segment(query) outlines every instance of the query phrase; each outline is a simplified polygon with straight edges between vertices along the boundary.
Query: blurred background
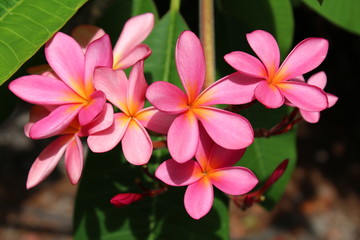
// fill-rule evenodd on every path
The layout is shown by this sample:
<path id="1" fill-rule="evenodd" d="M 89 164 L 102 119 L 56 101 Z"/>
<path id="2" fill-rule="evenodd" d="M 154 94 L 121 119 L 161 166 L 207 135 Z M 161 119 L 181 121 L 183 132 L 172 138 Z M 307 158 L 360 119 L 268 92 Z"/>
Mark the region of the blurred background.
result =
<path id="1" fill-rule="evenodd" d="M 298 43 L 306 37 L 319 36 L 329 40 L 330 46 L 328 56 L 320 68 L 327 73 L 328 83 L 325 90 L 339 97 L 337 104 L 333 107 L 322 112 L 320 122 L 316 124 L 301 122 L 298 127 L 298 160 L 296 168 L 282 198 L 275 208 L 270 213 L 258 204 L 243 212 L 235 206 L 231 206 L 230 232 L 233 240 L 290 240 L 294 239 L 315 240 L 360 240 L 360 164 L 359 160 L 360 132 L 359 102 L 360 37 L 331 23 L 300 2 L 294 10 L 295 26 L 294 43 Z M 72 214 L 77 187 L 69 184 L 64 167 L 61 163 L 50 177 L 33 189 L 26 190 L 25 186 L 28 170 L 40 151 L 48 144 L 48 140 L 34 141 L 26 138 L 22 129 L 28 118 L 27 111 L 30 106 L 13 97 L 5 84 L 0 87 L 0 96 L 6 96 L 7 102 L 1 104 L 0 133 L 0 239 L 9 240 L 59 240 L 72 239 Z M 84 6 L 78 13 L 64 28 L 65 32 L 80 23 L 91 23 L 106 7 L 108 1 L 94 1 Z M 197 11 L 197 7 L 189 0 L 182 3 L 182 11 Z M 159 0 L 158 5 L 164 4 L 163 8 L 168 10 L 168 4 Z M 192 19 L 186 19 L 191 23 Z"/>

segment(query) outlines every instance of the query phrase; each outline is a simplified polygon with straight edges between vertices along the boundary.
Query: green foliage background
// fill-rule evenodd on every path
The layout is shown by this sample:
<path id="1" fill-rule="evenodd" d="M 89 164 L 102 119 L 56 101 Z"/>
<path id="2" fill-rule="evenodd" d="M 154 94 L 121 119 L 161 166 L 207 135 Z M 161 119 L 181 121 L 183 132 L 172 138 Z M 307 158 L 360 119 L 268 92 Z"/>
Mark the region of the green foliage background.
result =
<path id="1" fill-rule="evenodd" d="M 89 154 L 79 187 L 74 214 L 74 239 L 229 239 L 227 197 L 216 191 L 214 206 L 210 213 L 199 221 L 192 220 L 187 214 L 183 206 L 183 198 L 184 188 L 172 188 L 166 193 L 154 198 L 149 198 L 125 208 L 115 209 L 109 202 L 110 198 L 120 192 L 141 192 L 134 180 L 138 179 L 149 188 L 156 187 L 156 183 L 144 176 L 141 167 L 130 166 L 123 157 L 120 148 L 104 154 Z M 326 0 L 322 1 L 312 0 L 260 0 L 256 1 L 216 0 L 215 5 L 217 71 L 218 78 L 234 71 L 223 61 L 222 55 L 235 50 L 250 51 L 244 35 L 256 29 L 263 29 L 272 33 L 277 38 L 283 59 L 295 44 L 293 41 L 296 22 L 293 15 L 294 8 L 303 4 L 335 25 L 355 34 L 360 34 L 360 2 L 356 0 Z M 0 86 L 1 105 L 0 122 L 9 116 L 16 102 L 7 89 L 7 81 L 25 73 L 26 67 L 44 63 L 43 52 L 36 53 L 52 35 L 63 27 L 81 7 L 85 8 L 95 1 L 77 0 L 5 0 L 0 2 Z M 113 42 L 117 40 L 123 25 L 129 17 L 146 12 L 153 12 L 156 17 L 156 26 L 146 42 L 153 49 L 153 54 L 145 63 L 146 78 L 149 82 L 163 80 L 179 85 L 174 58 L 175 43 L 182 30 L 190 29 L 197 33 L 197 2 L 183 0 L 179 6 L 173 1 L 133 0 L 118 0 L 110 2 L 96 21 L 97 25 L 105 29 L 110 35 Z M 287 133 L 276 137 L 256 139 L 239 164 L 253 170 L 260 180 L 260 186 L 266 180 L 277 165 L 287 157 L 290 161 L 288 169 L 285 174 L 269 191 L 264 206 L 270 210 L 280 198 L 296 164 L 296 138 L 295 129 Z M 249 119 L 255 128 L 269 128 L 278 122 L 289 110 L 285 108 L 271 111 L 257 105 L 241 113 Z M 153 171 L 160 162 L 169 157 L 167 151 L 156 150 L 148 168 Z"/>

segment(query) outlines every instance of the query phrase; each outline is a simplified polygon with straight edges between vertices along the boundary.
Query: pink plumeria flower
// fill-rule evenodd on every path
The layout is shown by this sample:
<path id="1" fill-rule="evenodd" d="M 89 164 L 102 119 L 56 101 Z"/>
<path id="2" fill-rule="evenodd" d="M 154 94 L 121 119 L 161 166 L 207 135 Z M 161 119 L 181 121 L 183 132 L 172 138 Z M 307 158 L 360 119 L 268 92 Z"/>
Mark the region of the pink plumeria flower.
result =
<path id="1" fill-rule="evenodd" d="M 63 33 L 58 32 L 46 45 L 45 50 L 46 58 L 52 70 L 48 71 L 41 75 L 31 75 L 18 78 L 10 83 L 9 88 L 13 93 L 25 101 L 38 105 L 47 105 L 58 106 L 50 114 L 34 124 L 31 129 L 29 134 L 31 138 L 38 139 L 53 136 L 58 134 L 68 127 L 71 122 L 77 118 L 81 126 L 85 126 L 98 117 L 105 107 L 106 99 L 104 93 L 95 89 L 92 81 L 95 67 L 102 66 L 112 66 L 112 52 L 110 40 L 108 35 L 104 35 L 100 38 L 90 43 L 85 54 L 78 43 L 71 37 Z"/>
<path id="2" fill-rule="evenodd" d="M 327 82 L 327 78 L 325 72 L 318 72 L 310 77 L 307 82 L 307 84 L 313 85 L 323 89 L 325 88 Z M 310 123 L 316 123 L 319 121 L 320 117 L 320 111 L 308 111 L 301 109 L 299 109 L 300 113 L 304 120 Z M 338 98 L 338 97 L 330 93 L 326 93 L 327 98 L 328 102 L 328 108 L 332 107 L 337 102 Z M 287 104 L 291 106 L 293 105 L 289 104 Z"/>
<path id="3" fill-rule="evenodd" d="M 146 59 L 151 53 L 151 49 L 147 45 L 142 43 L 145 40 L 152 30 L 154 26 L 154 15 L 151 13 L 146 13 L 131 18 L 126 22 L 113 50 L 114 61 L 113 62 L 113 69 L 125 69 L 130 67 L 140 60 Z M 73 30 L 72 35 L 79 43 L 82 47 L 85 52 L 88 44 L 104 35 L 105 31 L 95 26 L 89 25 L 81 25 Z"/>
<path id="4" fill-rule="evenodd" d="M 63 155 L 65 154 L 65 165 L 68 176 L 72 184 L 77 184 L 81 176 L 84 160 L 83 146 L 80 138 L 88 136 L 97 131 L 100 131 L 110 126 L 113 121 L 113 110 L 111 104 L 106 104 L 106 106 L 96 119 L 96 120 L 85 126 L 81 126 L 76 118 L 72 121 L 68 127 L 61 132 L 59 137 L 52 142 L 42 151 L 33 164 L 29 172 L 26 185 L 28 189 L 35 186 L 46 178 L 55 168 Z M 52 107 L 35 106 L 31 109 L 30 122 L 25 127 L 25 133 L 28 137 L 31 129 L 36 123 L 38 121 L 45 117 L 50 113 L 49 109 L 55 109 Z"/>
<path id="5" fill-rule="evenodd" d="M 291 52 L 280 66 L 280 53 L 279 48 L 273 36 L 267 32 L 261 30 L 257 30 L 247 35 L 247 39 L 251 47 L 260 59 L 260 60 L 244 52 L 236 51 L 225 55 L 225 61 L 242 74 L 253 77 L 252 83 L 247 79 L 246 83 L 238 82 L 248 91 L 253 93 L 255 98 L 264 105 L 269 108 L 277 108 L 283 105 L 287 100 L 297 107 L 307 111 L 319 111 L 324 110 L 328 106 L 326 94 L 319 87 L 296 81 L 291 81 L 291 79 L 302 75 L 312 70 L 321 64 L 325 58 L 328 50 L 328 41 L 321 38 L 308 38 L 299 43 Z"/>
<path id="6" fill-rule="evenodd" d="M 128 80 L 123 70 L 114 70 L 110 68 L 99 68 L 95 70 L 94 81 L 96 88 L 104 92 L 111 103 L 123 112 L 114 114 L 114 122 L 111 127 L 103 131 L 94 134 L 88 138 L 88 145 L 93 152 L 105 152 L 110 150 L 116 146 L 121 140 L 122 148 L 125 158 L 131 163 L 135 165 L 142 165 L 148 162 L 152 153 L 153 145 L 149 135 L 145 128 L 164 134 L 166 133 L 173 118 L 167 114 L 162 113 L 153 107 L 143 109 L 145 101 L 145 93 L 148 86 L 144 77 L 143 65 L 143 61 L 140 61 L 133 66 Z"/>
<path id="7" fill-rule="evenodd" d="M 215 108 L 210 105 L 219 104 L 239 104 L 251 101 L 251 96 L 241 96 L 242 90 L 242 86 L 236 83 L 236 75 L 230 75 L 216 82 L 211 85 L 201 93 L 205 77 L 205 62 L 203 49 L 199 40 L 195 34 L 190 31 L 184 31 L 179 38 L 176 47 L 176 62 L 178 72 L 186 93 L 176 86 L 167 82 L 161 81 L 155 82 L 149 86 L 146 95 L 148 100 L 159 110 L 167 113 L 176 115 L 176 118 L 170 127 L 167 137 L 168 148 L 172 157 L 180 163 L 187 161 L 193 157 L 196 151 L 199 140 L 199 125 L 203 125 L 210 136 L 218 145 L 228 149 L 240 149 L 245 148 L 253 142 L 254 135 L 253 130 L 248 120 L 237 114 L 220 109 Z"/>
<path id="8" fill-rule="evenodd" d="M 173 186 L 188 186 L 185 193 L 184 200 L 185 209 L 192 218 L 199 219 L 206 215 L 210 210 L 213 204 L 214 194 L 213 185 L 224 193 L 232 195 L 239 195 L 247 193 L 255 187 L 258 181 L 255 175 L 248 169 L 243 167 L 233 166 L 244 154 L 245 149 L 235 150 L 225 149 L 214 143 L 204 130 L 201 128 L 199 146 L 196 153 L 196 161 L 191 160 L 184 163 L 179 163 L 172 158 L 162 163 L 155 172 L 155 176 L 167 184 Z"/>

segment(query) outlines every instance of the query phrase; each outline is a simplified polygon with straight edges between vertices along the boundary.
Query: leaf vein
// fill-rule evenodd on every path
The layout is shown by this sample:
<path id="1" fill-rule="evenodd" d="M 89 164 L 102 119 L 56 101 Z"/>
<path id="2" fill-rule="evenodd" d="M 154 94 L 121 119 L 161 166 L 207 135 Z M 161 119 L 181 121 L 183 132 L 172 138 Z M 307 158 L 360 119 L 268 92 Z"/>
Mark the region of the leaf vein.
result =
<path id="1" fill-rule="evenodd" d="M 45 30 L 48 34 L 49 35 L 51 35 L 50 31 L 43 25 L 40 24 L 32 18 L 24 14 L 17 12 L 15 13 L 13 14 L 15 14 L 25 18 L 35 24 L 39 26 Z M 23 27 L 27 28 L 27 29 L 31 30 L 33 29 L 28 28 L 27 25 L 23 25 Z"/>
<path id="2" fill-rule="evenodd" d="M 16 8 L 22 3 L 25 1 L 23 0 L 18 1 L 13 7 L 6 9 L 8 10 L 4 15 L 0 17 L 0 21 L 1 21 L 5 18 Z"/>
<path id="3" fill-rule="evenodd" d="M 9 28 L 3 27 L 0 26 L 0 29 L 8 30 L 11 34 L 12 33 L 21 39 L 28 43 L 32 46 L 36 46 L 34 44 L 23 36 Z"/>

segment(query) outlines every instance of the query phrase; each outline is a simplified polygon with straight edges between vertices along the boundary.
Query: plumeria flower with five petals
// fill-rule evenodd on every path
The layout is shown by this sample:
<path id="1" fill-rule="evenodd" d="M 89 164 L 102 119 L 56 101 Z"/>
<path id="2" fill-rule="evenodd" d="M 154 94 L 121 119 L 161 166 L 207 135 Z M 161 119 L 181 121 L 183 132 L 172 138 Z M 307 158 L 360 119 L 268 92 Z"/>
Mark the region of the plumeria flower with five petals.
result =
<path id="1" fill-rule="evenodd" d="M 147 163 L 151 156 L 153 148 L 152 141 L 145 127 L 158 133 L 165 134 L 174 118 L 170 115 L 162 113 L 153 107 L 143 109 L 145 101 L 145 93 L 148 86 L 144 77 L 144 61 L 140 61 L 133 66 L 128 80 L 123 70 L 114 70 L 111 68 L 99 68 L 95 70 L 94 83 L 96 88 L 104 92 L 111 103 L 123 112 L 114 114 L 114 122 L 109 128 L 89 136 L 88 141 L 88 145 L 93 152 L 105 152 L 110 150 L 116 146 L 121 140 L 122 148 L 125 158 L 131 163 L 135 165 L 142 165 Z"/>
<path id="2" fill-rule="evenodd" d="M 205 64 L 204 53 L 200 41 L 195 34 L 190 31 L 184 31 L 179 38 L 176 47 L 176 63 L 178 72 L 186 93 L 176 86 L 170 83 L 162 81 L 158 81 L 149 86 L 146 94 L 147 98 L 152 104 L 156 108 L 165 113 L 176 115 L 175 119 L 171 125 L 167 137 L 167 142 L 170 153 L 174 160 L 180 163 L 190 160 L 195 154 L 199 140 L 199 125 L 202 124 L 210 136 L 218 145 L 228 149 L 240 149 L 245 148 L 253 142 L 254 135 L 253 130 L 248 120 L 237 114 L 213 107 L 211 105 L 222 104 L 240 104 L 248 102 L 252 99 L 247 96 L 241 98 L 242 88 L 235 80 L 238 80 L 236 75 L 230 75 L 217 81 L 201 92 L 204 83 L 205 75 Z"/>
<path id="3" fill-rule="evenodd" d="M 328 105 L 326 94 L 319 87 L 309 84 L 303 82 L 293 81 L 291 79 L 298 77 L 312 70 L 321 64 L 326 56 L 328 49 L 328 41 L 321 38 L 308 38 L 299 43 L 291 52 L 280 66 L 280 55 L 279 48 L 273 36 L 267 32 L 261 30 L 257 30 L 247 35 L 247 39 L 251 47 L 260 59 L 260 60 L 244 52 L 236 51 L 225 55 L 225 61 L 240 73 L 254 78 L 251 84 L 248 77 L 246 83 L 239 82 L 246 90 L 253 93 L 255 98 L 264 105 L 269 108 L 277 108 L 283 105 L 287 101 L 297 107 L 306 111 L 320 111 L 325 109 Z"/>
<path id="4" fill-rule="evenodd" d="M 36 159 L 29 172 L 26 185 L 28 189 L 34 187 L 46 178 L 55 168 L 63 155 L 65 155 L 65 165 L 68 176 L 72 184 L 77 184 L 81 176 L 84 160 L 84 155 L 83 146 L 80 138 L 85 137 L 109 127 L 113 121 L 113 110 L 111 104 L 106 104 L 102 111 L 96 119 L 86 126 L 81 126 L 76 118 L 70 123 L 68 127 L 58 134 L 59 136 L 44 149 Z M 52 110 L 57 108 L 50 106 L 42 106 L 34 105 L 30 112 L 30 122 L 25 125 L 25 134 L 29 137 L 30 130 L 37 122 L 51 113 Z"/>
<path id="5" fill-rule="evenodd" d="M 59 134 L 71 124 L 74 120 L 79 122 L 80 126 L 85 126 L 96 119 L 106 106 L 106 98 L 104 93 L 95 89 L 93 83 L 93 73 L 95 68 L 99 66 L 112 66 L 112 52 L 110 40 L 108 35 L 104 35 L 100 38 L 90 43 L 85 53 L 77 42 L 71 37 L 63 33 L 59 32 L 46 44 L 45 49 L 46 58 L 52 70 L 40 75 L 30 75 L 21 77 L 12 81 L 9 85 L 9 89 L 16 95 L 22 99 L 33 104 L 40 105 L 51 105 L 57 107 L 49 115 L 36 122 L 30 129 L 29 136 L 34 139 L 39 139 L 53 136 Z"/>
<path id="6" fill-rule="evenodd" d="M 224 193 L 231 195 L 240 195 L 250 192 L 256 185 L 259 181 L 254 174 L 247 168 L 237 166 L 233 166 L 243 155 L 246 149 L 234 150 L 225 149 L 214 143 L 201 126 L 200 131 L 200 137 L 199 146 L 196 153 L 196 161 L 192 160 L 180 164 L 172 159 L 167 160 L 160 165 L 155 172 L 155 176 L 167 184 L 173 186 L 188 186 L 185 193 L 184 200 L 185 209 L 192 218 L 199 219 L 208 213 L 213 205 L 214 193 L 213 185 Z"/>

